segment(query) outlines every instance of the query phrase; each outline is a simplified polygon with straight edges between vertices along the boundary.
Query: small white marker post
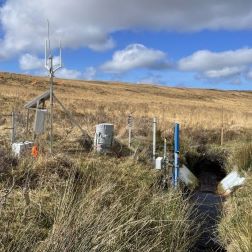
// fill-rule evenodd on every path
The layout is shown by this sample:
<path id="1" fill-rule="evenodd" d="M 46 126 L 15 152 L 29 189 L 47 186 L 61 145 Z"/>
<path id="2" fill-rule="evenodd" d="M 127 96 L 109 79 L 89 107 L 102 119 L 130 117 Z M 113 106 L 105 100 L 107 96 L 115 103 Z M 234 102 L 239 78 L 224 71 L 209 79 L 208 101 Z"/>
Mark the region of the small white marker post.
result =
<path id="1" fill-rule="evenodd" d="M 221 131 L 221 147 L 223 145 L 224 135 L 224 109 L 222 105 L 222 116 Z"/>
<path id="2" fill-rule="evenodd" d="M 153 162 L 155 165 L 156 153 L 156 127 L 157 121 L 156 123 L 156 119 L 154 116 L 153 121 Z"/>
<path id="3" fill-rule="evenodd" d="M 132 116 L 131 113 L 128 117 L 128 145 L 130 149 L 131 146 L 132 132 Z"/>

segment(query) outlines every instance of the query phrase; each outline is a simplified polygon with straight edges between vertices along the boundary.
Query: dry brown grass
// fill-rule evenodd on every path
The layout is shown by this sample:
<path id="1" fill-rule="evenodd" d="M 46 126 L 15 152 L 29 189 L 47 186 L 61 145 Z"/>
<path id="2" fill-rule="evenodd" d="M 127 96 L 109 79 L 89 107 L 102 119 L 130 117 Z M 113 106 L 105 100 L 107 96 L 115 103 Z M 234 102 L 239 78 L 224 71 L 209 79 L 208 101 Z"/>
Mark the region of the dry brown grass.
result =
<path id="1" fill-rule="evenodd" d="M 225 204 L 225 212 L 221 222 L 219 226 L 220 235 L 220 239 L 229 252 L 247 252 L 252 251 L 252 218 L 251 209 L 252 205 L 251 194 L 252 190 L 251 185 L 251 173 L 249 177 L 247 173 L 247 179 L 246 186 L 238 191 L 231 197 L 228 200 Z"/>
<path id="2" fill-rule="evenodd" d="M 42 156 L 35 162 L 30 158 L 22 159 L 18 166 L 8 176 L 14 179 L 14 185 L 4 204 L 0 206 L 0 251 L 7 251 L 115 251 L 187 251 L 187 248 L 193 245 L 197 227 L 189 218 L 190 208 L 187 202 L 183 200 L 181 192 L 171 190 L 164 194 L 155 184 L 156 176 L 155 172 L 131 159 L 118 160 L 114 158 L 91 156 L 87 159 L 81 158 L 72 160 L 61 155 L 53 157 Z M 0 183 L 0 200 L 5 188 L 9 188 L 9 183 Z M 28 183 L 28 189 L 25 195 L 25 188 Z"/>
<path id="3" fill-rule="evenodd" d="M 237 167 L 242 175 L 246 177 L 245 186 L 239 189 L 230 196 L 225 203 L 225 210 L 221 222 L 219 226 L 220 240 L 227 249 L 228 252 L 248 252 L 252 251 L 252 214 L 251 210 L 252 206 L 252 197 L 251 199 L 252 189 L 252 147 L 251 143 L 241 145 L 237 144 L 233 151 L 233 153 L 229 162 L 229 168 L 230 170 L 234 169 L 234 164 L 237 164 Z"/>
<path id="4" fill-rule="evenodd" d="M 222 107 L 224 112 L 224 123 L 225 131 L 247 129 L 252 129 L 252 92 L 210 90 L 196 89 L 175 88 L 147 85 L 137 85 L 109 82 L 61 80 L 56 79 L 55 92 L 57 96 L 74 115 L 84 128 L 88 128 L 90 132 L 93 132 L 94 125 L 100 122 L 109 121 L 116 125 L 117 133 L 123 135 L 125 128 L 128 113 L 132 113 L 136 124 L 141 123 L 148 118 L 157 117 L 162 130 L 169 128 L 174 121 L 179 121 L 183 128 L 196 128 L 203 129 L 220 130 L 222 119 Z M 25 103 L 48 89 L 48 78 L 35 77 L 13 74 L 2 73 L 0 76 L 0 110 L 5 112 L 10 111 L 13 106 L 18 111 Z M 56 116 L 57 128 L 70 128 L 69 123 L 62 121 L 66 117 L 57 104 L 56 106 Z"/>

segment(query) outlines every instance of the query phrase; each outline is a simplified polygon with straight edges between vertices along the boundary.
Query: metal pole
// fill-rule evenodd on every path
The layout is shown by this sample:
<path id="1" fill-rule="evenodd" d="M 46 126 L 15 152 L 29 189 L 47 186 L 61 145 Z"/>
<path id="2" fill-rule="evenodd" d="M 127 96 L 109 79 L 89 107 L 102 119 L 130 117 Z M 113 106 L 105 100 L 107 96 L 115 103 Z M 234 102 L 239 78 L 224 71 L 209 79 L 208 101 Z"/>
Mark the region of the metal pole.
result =
<path id="1" fill-rule="evenodd" d="M 128 143 L 129 149 L 131 146 L 132 132 L 132 117 L 130 114 L 128 117 Z"/>
<path id="2" fill-rule="evenodd" d="M 29 109 L 27 109 L 27 113 L 26 124 L 26 136 L 28 136 L 29 126 Z"/>
<path id="3" fill-rule="evenodd" d="M 164 142 L 164 148 L 163 159 L 163 163 L 164 177 L 165 181 L 166 180 L 166 176 L 167 174 L 166 170 L 167 164 L 167 141 L 165 137 Z"/>
<path id="4" fill-rule="evenodd" d="M 12 120 L 11 135 L 11 144 L 13 144 L 15 142 L 16 128 L 15 113 L 13 110 L 11 116 L 12 116 Z"/>
<path id="5" fill-rule="evenodd" d="M 33 132 L 33 140 L 35 143 L 36 136 L 37 138 L 36 132 L 36 128 L 35 130 L 36 126 L 35 126 L 37 119 L 37 114 L 39 107 L 39 99 L 37 102 L 35 113 L 35 122 Z"/>
<path id="6" fill-rule="evenodd" d="M 129 148 L 131 147 L 131 126 L 129 126 L 129 134 L 128 139 L 129 137 L 128 142 L 129 140 L 128 144 Z"/>
<path id="7" fill-rule="evenodd" d="M 164 142 L 164 159 L 166 162 L 167 158 L 167 141 L 165 137 Z"/>
<path id="8" fill-rule="evenodd" d="M 166 137 L 164 140 L 164 152 L 163 161 L 163 165 L 162 165 L 164 177 L 163 178 L 163 185 L 165 189 L 167 186 L 167 168 L 166 170 L 167 166 L 167 148 Z"/>
<path id="9" fill-rule="evenodd" d="M 50 41 L 49 22 L 47 19 L 48 23 L 48 38 L 45 42 L 45 68 L 49 71 L 50 77 L 50 150 L 49 150 L 52 155 L 53 137 L 53 98 L 54 100 L 53 93 L 53 83 L 54 73 L 59 69 L 62 67 L 61 42 L 60 45 L 60 62 L 58 65 L 54 66 L 53 63 L 53 57 L 50 45 Z M 47 57 L 48 55 L 49 53 L 49 57 Z M 48 65 L 48 61 L 49 59 L 49 63 Z"/>
<path id="10" fill-rule="evenodd" d="M 156 119 L 154 116 L 153 121 L 153 161 L 155 164 L 156 154 L 156 127 L 157 121 L 156 123 Z"/>
<path id="11" fill-rule="evenodd" d="M 68 116 L 69 117 L 72 124 L 74 124 L 81 130 L 82 134 L 85 134 L 85 132 L 75 119 L 73 117 L 71 114 L 64 106 L 57 97 L 53 94 L 53 96 L 56 102 L 58 102 L 60 106 L 61 106 L 64 111 Z"/>
<path id="12" fill-rule="evenodd" d="M 224 133 L 224 110 L 222 105 L 222 120 L 221 135 L 221 147 L 223 145 Z"/>
<path id="13" fill-rule="evenodd" d="M 50 72 L 50 154 L 52 154 L 53 137 L 53 58 L 52 56 L 49 58 L 50 62 L 50 67 L 51 65 Z"/>
<path id="14" fill-rule="evenodd" d="M 176 188 L 177 187 L 179 175 L 179 155 L 180 147 L 179 130 L 179 124 L 177 123 L 175 123 L 174 130 L 174 160 L 173 177 L 172 175 L 173 180 L 173 184 Z"/>

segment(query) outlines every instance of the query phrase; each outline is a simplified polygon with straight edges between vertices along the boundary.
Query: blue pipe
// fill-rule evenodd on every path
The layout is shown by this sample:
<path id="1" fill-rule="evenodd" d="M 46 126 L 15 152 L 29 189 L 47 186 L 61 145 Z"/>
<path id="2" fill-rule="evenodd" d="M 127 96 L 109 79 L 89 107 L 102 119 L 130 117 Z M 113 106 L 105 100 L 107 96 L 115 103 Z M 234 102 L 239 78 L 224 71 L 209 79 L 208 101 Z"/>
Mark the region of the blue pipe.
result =
<path id="1" fill-rule="evenodd" d="M 174 130 L 174 164 L 172 177 L 173 183 L 173 184 L 176 188 L 178 184 L 179 172 L 179 161 L 180 143 L 180 138 L 179 133 L 180 125 L 177 123 L 175 123 Z"/>

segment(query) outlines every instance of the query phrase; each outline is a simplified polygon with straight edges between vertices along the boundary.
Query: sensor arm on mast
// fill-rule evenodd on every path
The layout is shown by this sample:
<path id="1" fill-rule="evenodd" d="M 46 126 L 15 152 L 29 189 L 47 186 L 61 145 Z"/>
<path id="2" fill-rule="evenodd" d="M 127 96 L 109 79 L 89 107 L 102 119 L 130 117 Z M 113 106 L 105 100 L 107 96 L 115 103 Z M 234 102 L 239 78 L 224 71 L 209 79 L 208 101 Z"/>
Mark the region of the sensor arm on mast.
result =
<path id="1" fill-rule="evenodd" d="M 56 65 L 56 68 L 54 70 L 55 73 L 58 69 L 62 68 L 62 54 L 61 41 L 59 41 L 59 61 L 60 61 L 58 65 Z"/>

